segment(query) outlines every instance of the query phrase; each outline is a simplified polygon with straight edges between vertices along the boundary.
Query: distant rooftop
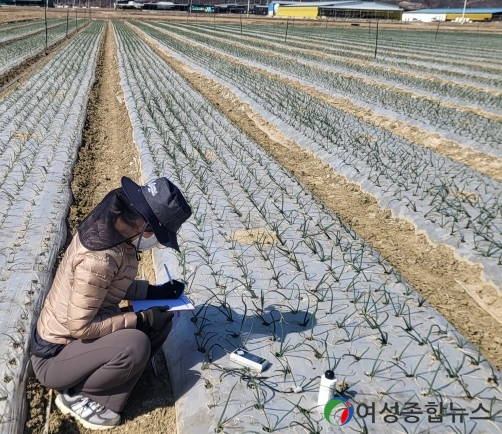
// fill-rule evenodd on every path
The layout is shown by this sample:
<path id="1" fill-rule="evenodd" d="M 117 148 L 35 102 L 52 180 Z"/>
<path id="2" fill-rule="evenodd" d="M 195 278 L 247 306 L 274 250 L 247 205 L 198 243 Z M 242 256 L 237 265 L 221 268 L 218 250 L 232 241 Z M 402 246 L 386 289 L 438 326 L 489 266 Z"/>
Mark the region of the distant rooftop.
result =
<path id="1" fill-rule="evenodd" d="M 381 3 L 370 1 L 347 1 L 345 2 L 334 2 L 323 8 L 330 9 L 334 9 L 367 10 L 395 11 L 401 11 L 402 9 L 398 6 L 390 4 L 385 3 Z"/>
<path id="2" fill-rule="evenodd" d="M 352 9 L 362 10 L 366 9 L 373 10 L 398 11 L 403 9 L 397 6 L 389 4 L 370 1 L 351 0 L 325 1 L 303 2 L 299 1 L 277 0 L 272 0 L 271 3 L 275 3 L 280 5 L 301 6 L 305 7 L 312 6 L 318 6 L 323 8 Z"/>
<path id="3" fill-rule="evenodd" d="M 410 11 L 406 13 L 421 13 L 444 14 L 462 14 L 463 10 L 462 8 L 442 8 L 438 9 L 425 9 Z M 466 8 L 466 14 L 470 13 L 479 14 L 485 14 L 502 13 L 502 8 Z"/>

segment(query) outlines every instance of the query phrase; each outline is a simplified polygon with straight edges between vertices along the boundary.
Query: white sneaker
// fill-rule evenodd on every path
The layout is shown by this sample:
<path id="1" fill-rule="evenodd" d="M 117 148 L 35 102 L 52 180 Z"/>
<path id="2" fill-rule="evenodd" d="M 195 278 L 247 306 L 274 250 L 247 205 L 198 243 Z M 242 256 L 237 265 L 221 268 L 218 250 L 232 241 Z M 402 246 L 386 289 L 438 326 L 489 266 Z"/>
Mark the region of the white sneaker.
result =
<path id="1" fill-rule="evenodd" d="M 121 419 L 120 414 L 108 409 L 86 397 L 79 395 L 70 396 L 66 391 L 59 394 L 56 398 L 55 402 L 57 406 L 63 414 L 72 416 L 78 420 L 85 428 L 93 430 L 99 430 L 110 429 L 120 424 Z"/>

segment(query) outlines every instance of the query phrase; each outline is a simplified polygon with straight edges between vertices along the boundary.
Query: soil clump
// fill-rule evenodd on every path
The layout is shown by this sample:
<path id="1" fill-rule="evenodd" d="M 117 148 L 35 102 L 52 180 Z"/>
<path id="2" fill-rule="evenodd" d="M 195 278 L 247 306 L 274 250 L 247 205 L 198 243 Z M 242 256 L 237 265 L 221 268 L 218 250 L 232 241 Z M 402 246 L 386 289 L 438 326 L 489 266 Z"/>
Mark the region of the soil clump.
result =
<path id="1" fill-rule="evenodd" d="M 277 242 L 277 238 L 273 232 L 269 230 L 262 228 L 251 228 L 247 230 L 238 230 L 231 234 L 231 239 L 232 239 L 241 244 L 252 244 L 258 242 L 262 243 L 266 245 L 271 245 L 276 242 Z"/>

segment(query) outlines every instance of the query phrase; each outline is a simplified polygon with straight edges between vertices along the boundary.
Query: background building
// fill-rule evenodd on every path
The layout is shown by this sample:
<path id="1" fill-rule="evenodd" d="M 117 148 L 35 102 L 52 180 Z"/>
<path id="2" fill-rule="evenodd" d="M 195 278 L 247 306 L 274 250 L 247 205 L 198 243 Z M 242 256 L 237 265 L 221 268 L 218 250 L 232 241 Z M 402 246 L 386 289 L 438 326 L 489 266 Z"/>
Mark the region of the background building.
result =
<path id="1" fill-rule="evenodd" d="M 449 8 L 445 9 L 427 9 L 405 12 L 403 13 L 402 20 L 405 21 L 420 21 L 424 22 L 449 21 L 453 21 L 462 17 L 462 8 Z M 465 10 L 465 18 L 471 21 L 491 21 L 502 20 L 502 8 L 474 8 Z"/>
<path id="2" fill-rule="evenodd" d="M 269 14 L 281 17 L 315 18 L 320 17 L 356 19 L 378 19 L 401 20 L 403 10 L 398 6 L 390 4 L 370 1 L 360 1 L 356 0 L 350 1 L 312 2 L 304 2 L 284 1 L 278 0 L 270 2 L 269 9 Z"/>

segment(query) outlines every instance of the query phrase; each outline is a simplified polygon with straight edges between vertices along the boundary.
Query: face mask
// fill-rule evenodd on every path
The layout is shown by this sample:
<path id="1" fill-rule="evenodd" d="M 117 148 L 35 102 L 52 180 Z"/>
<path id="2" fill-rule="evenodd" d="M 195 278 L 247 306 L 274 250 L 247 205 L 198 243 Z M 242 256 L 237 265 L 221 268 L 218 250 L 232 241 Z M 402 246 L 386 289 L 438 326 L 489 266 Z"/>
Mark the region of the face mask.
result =
<path id="1" fill-rule="evenodd" d="M 131 245 L 132 243 L 136 248 L 138 251 L 142 251 L 149 250 L 153 248 L 158 244 L 158 240 L 154 234 L 153 234 L 148 238 L 143 237 L 139 237 L 136 239 L 131 241 Z"/>

